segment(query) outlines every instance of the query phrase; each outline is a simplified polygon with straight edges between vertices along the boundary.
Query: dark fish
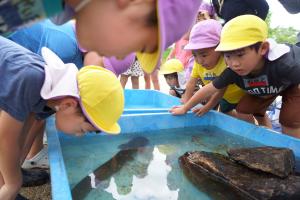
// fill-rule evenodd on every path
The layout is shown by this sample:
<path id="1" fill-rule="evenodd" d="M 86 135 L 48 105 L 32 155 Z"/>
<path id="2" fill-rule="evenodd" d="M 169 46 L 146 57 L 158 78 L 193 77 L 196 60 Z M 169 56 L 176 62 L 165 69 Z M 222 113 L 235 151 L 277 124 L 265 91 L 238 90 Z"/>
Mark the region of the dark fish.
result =
<path id="1" fill-rule="evenodd" d="M 135 137 L 128 142 L 119 146 L 121 150 L 116 154 L 109 160 L 100 166 L 96 169 L 90 174 L 84 178 L 77 184 L 75 186 L 72 190 L 72 196 L 74 200 L 80 200 L 85 198 L 89 193 L 92 189 L 97 188 L 97 183 L 101 183 L 101 181 L 103 181 L 109 178 L 114 174 L 120 170 L 127 162 L 133 160 L 135 155 L 139 149 L 144 147 L 148 145 L 149 142 L 147 138 L 143 137 Z"/>
<path id="2" fill-rule="evenodd" d="M 243 196 L 241 199 L 260 200 L 283 200 L 287 199 L 292 200 L 300 200 L 300 176 L 291 175 L 284 179 L 278 177 L 272 174 L 253 170 L 237 163 L 226 156 L 220 154 L 201 151 L 203 152 L 188 152 L 179 158 L 180 164 L 188 178 L 196 185 L 203 184 L 201 181 L 203 176 L 208 176 L 213 180 L 225 185 L 231 189 L 224 193 L 232 193 L 232 191 L 236 191 L 236 193 Z"/>

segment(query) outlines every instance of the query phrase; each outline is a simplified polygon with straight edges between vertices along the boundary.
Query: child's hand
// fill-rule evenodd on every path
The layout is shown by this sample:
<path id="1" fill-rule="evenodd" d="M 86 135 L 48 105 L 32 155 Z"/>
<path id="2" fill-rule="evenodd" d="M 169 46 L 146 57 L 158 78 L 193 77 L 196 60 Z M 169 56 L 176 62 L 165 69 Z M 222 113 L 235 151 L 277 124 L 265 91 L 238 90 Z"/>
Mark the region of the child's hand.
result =
<path id="1" fill-rule="evenodd" d="M 182 106 L 175 106 L 172 108 L 171 109 L 169 112 L 173 115 L 182 115 L 186 113 L 187 111 L 184 106 L 185 105 L 180 105 Z"/>
<path id="2" fill-rule="evenodd" d="M 194 115 L 200 116 L 204 115 L 206 113 L 210 110 L 207 106 L 201 106 L 203 107 L 198 107 L 193 109 L 192 112 L 196 114 Z"/>

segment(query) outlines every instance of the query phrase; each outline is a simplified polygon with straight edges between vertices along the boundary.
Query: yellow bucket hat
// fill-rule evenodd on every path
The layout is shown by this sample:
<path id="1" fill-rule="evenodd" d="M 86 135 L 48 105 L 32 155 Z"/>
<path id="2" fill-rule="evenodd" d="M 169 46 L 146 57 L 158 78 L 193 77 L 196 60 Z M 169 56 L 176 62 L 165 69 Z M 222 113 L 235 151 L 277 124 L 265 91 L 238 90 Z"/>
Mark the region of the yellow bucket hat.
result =
<path id="1" fill-rule="evenodd" d="M 124 96 L 123 89 L 119 81 L 115 75 L 110 71 L 101 67 L 97 66 L 87 66 L 80 69 L 77 76 L 77 80 L 80 98 L 80 102 L 83 112 L 89 121 L 98 129 L 107 133 L 114 134 L 118 134 L 121 129 L 117 122 L 121 115 L 123 111 L 124 107 Z"/>
<path id="2" fill-rule="evenodd" d="M 176 72 L 180 72 L 184 70 L 184 69 L 183 65 L 181 61 L 177 59 L 171 59 L 167 60 L 161 67 L 160 70 L 160 74 L 170 74 Z"/>
<path id="3" fill-rule="evenodd" d="M 266 40 L 268 36 L 268 28 L 266 22 L 260 18 L 254 15 L 242 15 L 237 17 L 236 17 L 226 23 L 223 28 L 221 34 L 220 43 L 215 50 L 218 51 L 230 51 L 242 48 L 249 46 L 258 42 L 262 42 Z"/>

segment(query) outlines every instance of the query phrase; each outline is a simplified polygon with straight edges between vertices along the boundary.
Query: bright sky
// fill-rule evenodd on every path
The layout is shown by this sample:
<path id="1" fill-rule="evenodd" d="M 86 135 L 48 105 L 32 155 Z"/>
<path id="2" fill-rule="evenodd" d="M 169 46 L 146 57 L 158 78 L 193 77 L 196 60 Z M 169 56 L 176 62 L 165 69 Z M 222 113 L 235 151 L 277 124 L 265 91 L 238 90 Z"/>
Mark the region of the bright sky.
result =
<path id="1" fill-rule="evenodd" d="M 271 26 L 274 27 L 278 26 L 285 27 L 292 27 L 296 29 L 300 30 L 300 22 L 299 24 L 300 18 L 300 14 L 289 14 L 284 8 L 278 0 L 267 0 L 267 1 L 269 5 L 271 13 L 272 11 Z"/>

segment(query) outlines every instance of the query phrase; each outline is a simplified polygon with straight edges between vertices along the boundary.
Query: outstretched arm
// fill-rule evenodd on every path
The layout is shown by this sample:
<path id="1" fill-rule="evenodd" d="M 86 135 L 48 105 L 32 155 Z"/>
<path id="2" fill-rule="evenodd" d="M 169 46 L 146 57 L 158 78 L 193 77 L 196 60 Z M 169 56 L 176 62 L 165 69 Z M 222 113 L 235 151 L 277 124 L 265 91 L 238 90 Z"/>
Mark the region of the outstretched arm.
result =
<path id="1" fill-rule="evenodd" d="M 193 107 L 202 101 L 208 98 L 215 93 L 219 91 L 219 89 L 215 88 L 212 83 L 209 83 L 209 84 L 205 86 L 196 92 L 189 101 L 185 104 L 181 106 L 177 106 L 173 107 L 170 111 L 173 115 L 180 115 L 184 114 Z"/>
<path id="2" fill-rule="evenodd" d="M 196 108 L 192 110 L 197 116 L 201 116 L 208 112 L 210 110 L 214 108 L 219 102 L 222 98 L 226 90 L 226 88 L 225 88 L 223 89 L 222 89 L 218 91 L 213 95 L 212 96 L 209 100 L 204 106 L 197 108 Z"/>
<path id="3" fill-rule="evenodd" d="M 20 167 L 21 147 L 21 135 L 23 123 L 15 119 L 5 111 L 0 111 L 0 174 L 1 172 L 0 181 L 0 199 L 15 199 L 15 197 L 22 184 L 22 179 Z"/>

